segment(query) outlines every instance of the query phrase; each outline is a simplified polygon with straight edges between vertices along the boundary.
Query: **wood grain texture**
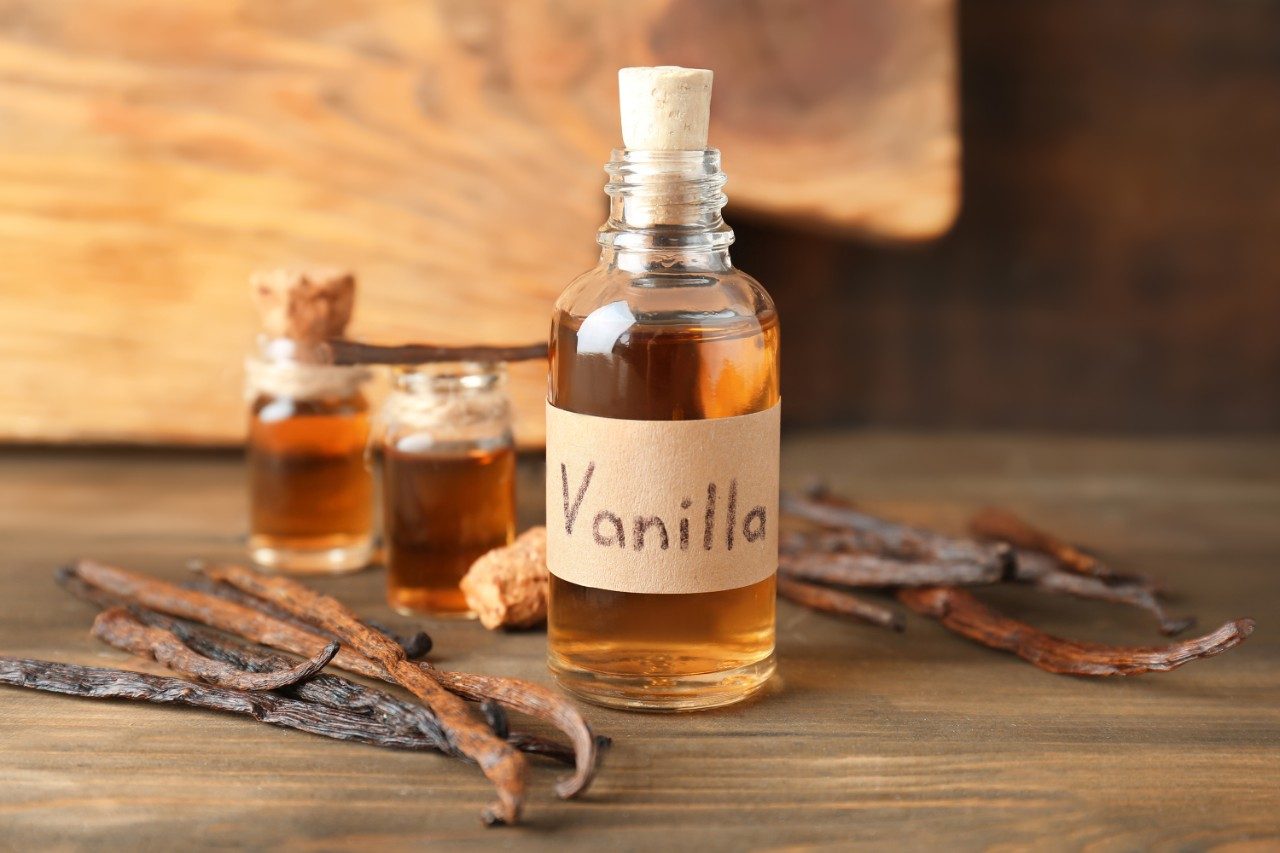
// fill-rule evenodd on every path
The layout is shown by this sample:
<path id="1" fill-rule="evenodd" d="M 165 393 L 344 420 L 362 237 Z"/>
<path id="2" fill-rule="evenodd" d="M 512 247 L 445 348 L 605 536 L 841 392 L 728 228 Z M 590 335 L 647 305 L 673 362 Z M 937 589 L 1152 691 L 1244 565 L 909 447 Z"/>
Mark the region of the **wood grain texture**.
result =
<path id="1" fill-rule="evenodd" d="M 1280 549 L 1280 445 L 1275 441 L 1135 441 L 826 434 L 784 443 L 784 481 L 792 488 L 819 471 L 840 491 L 873 497 L 869 506 L 914 522 L 960 529 L 968 513 L 987 503 L 1011 506 L 1064 536 L 1101 550 L 1117 568 L 1155 572 L 1186 595 L 1184 604 L 1211 625 L 1242 614 L 1258 618 L 1258 632 L 1239 649 L 1170 674 L 1090 682 L 1046 674 L 1003 654 L 967 643 L 913 615 L 902 635 L 781 604 L 779 612 L 780 677 L 761 700 L 711 713 L 666 717 L 590 709 L 590 719 L 616 743 L 585 801 L 560 803 L 549 793 L 556 769 L 535 772 L 526 828 L 484 830 L 474 816 L 489 791 L 479 772 L 448 759 L 339 744 L 203 712 L 90 702 L 13 690 L 0 691 L 0 822 L 8 845 L 151 849 L 233 846 L 333 849 L 503 845 L 532 849 L 721 849 L 869 845 L 898 849 L 1062 848 L 1121 849 L 1270 848 L 1280 844 L 1280 584 L 1275 562 Z M 0 575 L 0 652 L 112 666 L 131 660 L 88 639 L 89 611 L 54 588 L 51 567 L 75 553 L 90 554 L 175 577 L 188 556 L 238 557 L 244 509 L 240 465 L 228 455 L 62 453 L 42 455 L 0 454 L 0 536 L 6 544 Z M 1009 588 L 983 598 L 1058 634 L 1127 643 L 1159 641 L 1142 613 Z M 472 623 L 432 622 L 437 659 L 449 666 L 547 681 L 542 633 L 495 635 Z M 380 572 L 319 583 L 369 615 L 404 626 L 383 607 Z M 541 519 L 539 471 L 527 463 L 521 470 L 524 525 Z"/>
<path id="2" fill-rule="evenodd" d="M 1 357 L 10 370 L 0 400 L 0 440 L 231 443 L 241 439 L 240 362 L 254 329 L 245 278 L 256 267 L 319 263 L 355 268 L 363 284 L 353 332 L 375 340 L 508 343 L 542 338 L 555 294 L 595 259 L 593 237 L 605 211 L 601 165 L 618 138 L 615 71 L 620 65 L 672 63 L 710 66 L 717 72 L 712 143 L 724 149 L 735 205 L 774 216 L 796 216 L 875 236 L 919 239 L 949 225 L 958 203 L 951 0 L 744 3 L 680 0 L 480 2 L 207 0 L 177 4 L 163 0 L 9 0 L 0 4 L 0 233 L 6 261 L 0 273 Z M 541 440 L 542 371 L 525 365 L 514 372 L 521 438 L 531 444 Z"/>
<path id="3" fill-rule="evenodd" d="M 959 5 L 964 206 L 954 228 L 939 240 L 915 247 L 883 247 L 738 219 L 735 261 L 770 285 L 783 326 L 782 382 L 787 422 L 795 426 L 873 425 L 883 428 L 1247 434 L 1280 431 L 1280 268 L 1280 169 L 1275 166 L 1280 144 L 1280 1 L 1223 4 L 1217 0 L 1167 0 L 1156 17 L 1145 0 L 1101 2 L 970 0 Z"/>

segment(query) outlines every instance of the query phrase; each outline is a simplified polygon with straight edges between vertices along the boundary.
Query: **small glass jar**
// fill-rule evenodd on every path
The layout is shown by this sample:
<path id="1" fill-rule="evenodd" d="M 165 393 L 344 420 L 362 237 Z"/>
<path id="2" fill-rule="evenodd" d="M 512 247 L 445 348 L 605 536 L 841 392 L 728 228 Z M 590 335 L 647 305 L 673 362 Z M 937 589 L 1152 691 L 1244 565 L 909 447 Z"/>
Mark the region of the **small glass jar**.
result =
<path id="1" fill-rule="evenodd" d="M 383 414 L 384 533 L 388 571 L 388 602 L 398 613 L 473 618 L 458 583 L 478 557 L 513 540 L 516 525 L 515 454 L 504 364 L 464 362 L 398 369 Z"/>
<path id="2" fill-rule="evenodd" d="M 369 564 L 373 551 L 373 481 L 366 454 L 370 431 L 369 405 L 362 390 L 370 375 L 364 368 L 332 365 L 323 344 L 307 344 L 289 338 L 260 337 L 257 352 L 246 361 L 249 414 L 248 460 L 251 515 L 249 545 L 251 560 L 264 568 L 295 573 L 335 573 L 357 570 Z"/>

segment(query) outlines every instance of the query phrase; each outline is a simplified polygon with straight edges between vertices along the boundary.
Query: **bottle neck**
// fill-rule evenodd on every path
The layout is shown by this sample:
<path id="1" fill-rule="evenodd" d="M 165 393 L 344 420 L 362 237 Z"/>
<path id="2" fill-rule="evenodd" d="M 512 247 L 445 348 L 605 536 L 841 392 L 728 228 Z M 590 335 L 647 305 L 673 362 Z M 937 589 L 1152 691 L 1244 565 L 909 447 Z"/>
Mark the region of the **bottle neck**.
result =
<path id="1" fill-rule="evenodd" d="M 602 250 L 602 261 L 629 270 L 726 270 L 731 267 L 727 249 L 734 239 L 733 230 L 724 222 L 721 212 L 727 200 L 723 190 L 726 179 L 720 167 L 720 153 L 713 148 L 702 151 L 654 151 L 617 149 L 605 169 L 610 178 L 605 189 L 611 200 L 609 219 L 597 234 Z"/>
<path id="2" fill-rule="evenodd" d="M 460 362 L 398 368 L 395 373 L 394 391 L 386 397 L 381 419 L 385 437 L 405 452 L 427 452 L 445 445 L 453 452 L 461 445 L 496 447 L 511 444 L 511 408 L 506 389 L 506 365 L 495 363 Z"/>
<path id="3" fill-rule="evenodd" d="M 251 399 L 261 394 L 301 400 L 328 397 L 351 397 L 360 392 L 362 385 L 371 378 L 370 370 L 360 366 L 341 366 L 332 364 L 332 351 L 324 341 L 307 342 L 285 337 L 275 337 L 264 333 L 258 336 L 254 350 L 246 359 L 246 393 Z"/>

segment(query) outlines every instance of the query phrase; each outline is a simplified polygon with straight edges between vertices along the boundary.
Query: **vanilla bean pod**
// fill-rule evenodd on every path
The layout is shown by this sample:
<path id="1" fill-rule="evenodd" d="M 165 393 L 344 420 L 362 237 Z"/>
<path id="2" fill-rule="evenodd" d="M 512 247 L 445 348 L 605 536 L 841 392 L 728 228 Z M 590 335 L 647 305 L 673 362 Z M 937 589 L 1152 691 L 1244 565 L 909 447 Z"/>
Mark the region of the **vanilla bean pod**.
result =
<path id="1" fill-rule="evenodd" d="M 887 607 L 861 599 L 850 593 L 794 579 L 780 573 L 777 579 L 777 591 L 779 596 L 798 604 L 817 610 L 843 616 L 849 616 L 868 623 L 900 632 L 906 628 L 901 614 Z"/>
<path id="2" fill-rule="evenodd" d="M 608 744 L 608 739 L 596 737 L 574 704 L 548 688 L 527 681 L 439 669 L 421 661 L 420 666 L 425 667 L 450 690 L 472 701 L 494 699 L 511 709 L 550 723 L 569 737 L 576 755 L 574 774 L 557 782 L 556 791 L 563 798 L 573 798 L 586 790 L 598 769 L 602 742 Z M 241 630 L 234 631 L 257 641 L 303 655 L 319 640 L 312 632 L 283 630 L 293 627 L 272 619 L 274 623 L 270 633 L 275 642 L 246 634 Z M 387 679 L 386 673 L 366 659 L 340 651 L 334 663 L 338 666 L 371 677 Z M 266 630 L 264 626 L 243 620 L 243 614 L 233 612 L 218 614 L 247 630 Z M 220 582 L 213 590 L 221 596 L 230 585 Z M 260 600 L 250 596 L 240 608 L 251 607 Z M 223 580 L 216 570 L 209 568 L 211 573 Z M 269 620 L 270 614 L 262 613 Z"/>
<path id="3" fill-rule="evenodd" d="M 1169 614 L 1149 585 L 1136 581 L 1106 580 L 1101 577 L 1085 575 L 1060 569 L 1057 559 L 1045 554 L 1018 549 L 1015 552 L 1015 580 L 1044 590 L 1072 595 L 1076 597 L 1110 602 L 1134 607 L 1146 611 L 1156 618 L 1161 632 L 1167 636 L 1176 636 L 1189 628 L 1197 622 L 1194 616 L 1174 617 Z"/>
<path id="4" fill-rule="evenodd" d="M 819 581 L 850 587 L 924 586 L 935 585 L 964 586 L 990 584 L 1002 580 L 991 571 L 971 563 L 907 562 L 883 554 L 865 553 L 838 549 L 873 545 L 872 541 L 858 534 L 847 535 L 845 531 L 824 531 L 816 534 L 791 532 L 784 534 L 779 561 L 780 575 Z M 1195 618 L 1170 616 L 1150 586 L 1135 580 L 1105 579 L 1061 570 L 1054 558 L 1041 553 L 1017 549 L 1014 554 L 1013 571 L 1012 580 L 1047 591 L 1130 606 L 1146 611 L 1157 619 L 1161 632 L 1168 636 L 1177 635 L 1195 623 Z"/>
<path id="5" fill-rule="evenodd" d="M 1160 585 L 1149 576 L 1116 572 L 1096 557 L 1044 530 L 1037 528 L 1008 510 L 988 507 L 975 514 L 969 521 L 970 531 L 980 538 L 1007 543 L 1025 559 L 1029 555 L 1040 555 L 1051 559 L 1064 571 L 1098 579 L 1108 583 L 1144 588 L 1154 597 L 1161 592 Z"/>
<path id="6" fill-rule="evenodd" d="M 404 635 L 378 621 L 365 618 L 364 623 L 374 630 L 387 636 L 397 643 L 404 649 L 406 657 L 410 660 L 420 660 L 426 658 L 433 647 L 433 640 L 425 631 L 419 630 L 411 635 Z"/>
<path id="7" fill-rule="evenodd" d="M 380 665 L 392 679 L 419 697 L 436 713 L 455 744 L 476 761 L 495 786 L 500 799 L 486 811 L 486 821 L 510 824 L 518 822 L 523 805 L 526 770 L 524 757 L 471 715 L 464 702 L 445 687 L 432 669 L 408 660 L 400 646 L 362 623 L 345 605 L 330 596 L 320 594 L 293 580 L 279 576 L 269 577 L 238 566 L 205 567 L 205 574 L 272 603 L 334 635 L 362 655 Z"/>
<path id="8" fill-rule="evenodd" d="M 393 730 L 404 733 L 419 733 L 431 740 L 439 751 L 460 758 L 467 759 L 453 745 L 439 722 L 429 710 L 421 705 L 401 700 L 388 693 L 330 674 L 321 674 L 303 683 L 290 687 L 283 692 L 296 698 L 326 707 L 353 712 L 374 718 Z M 210 629 L 172 619 L 173 623 L 168 629 L 190 647 L 205 656 L 251 672 L 269 671 L 278 668 L 284 656 L 258 650 L 240 642 L 232 642 L 218 636 Z M 162 621 L 169 617 L 159 616 Z"/>
<path id="9" fill-rule="evenodd" d="M 315 654 L 329 639 L 290 623 L 283 622 L 259 610 L 211 594 L 184 588 L 169 582 L 83 558 L 72 565 L 75 576 L 89 585 L 126 602 L 183 619 L 201 623 L 260 644 L 306 657 Z M 388 675 L 380 665 L 344 647 L 340 648 L 332 663 L 338 667 L 368 677 L 386 680 Z"/>
<path id="10" fill-rule="evenodd" d="M 393 345 L 378 345 L 343 339 L 335 339 L 328 342 L 334 363 L 340 365 L 400 364 L 409 365 L 443 362 L 507 362 L 546 359 L 548 355 L 548 345 L 544 342 L 511 346 L 490 346 L 486 345 L 454 346 L 419 344 Z"/>
<path id="11" fill-rule="evenodd" d="M 184 588 L 212 594 L 244 606 L 260 610 L 278 620 L 291 624 L 310 633 L 317 633 L 332 639 L 332 635 L 306 623 L 286 611 L 267 602 L 248 595 L 232 587 L 200 574 L 196 574 L 181 584 Z M 431 650 L 433 642 L 429 635 L 421 631 L 409 637 L 405 637 L 373 621 L 364 619 L 363 624 L 385 635 L 400 645 L 410 660 L 417 660 L 425 657 Z M 198 572 L 207 564 L 197 560 L 187 564 L 193 571 Z"/>
<path id="12" fill-rule="evenodd" d="M 1105 578 L 1113 577 L 1114 573 L 1093 556 L 1047 532 L 1035 527 L 1008 510 L 992 507 L 988 507 L 981 510 L 970 519 L 969 526 L 972 533 L 981 538 L 1005 542 L 1014 547 L 1042 553 L 1053 557 L 1063 568 L 1082 575 Z"/>
<path id="13" fill-rule="evenodd" d="M 0 683 L 46 692 L 100 699 L 125 699 L 150 703 L 182 705 L 249 716 L 261 722 L 340 740 L 358 742 L 381 747 L 423 751 L 437 749 L 436 745 L 422 733 L 393 730 L 366 716 L 322 706 L 273 692 L 237 690 L 175 678 L 143 674 L 131 671 L 0 656 Z"/>
<path id="14" fill-rule="evenodd" d="M 437 716 L 453 744 L 476 762 L 495 787 L 499 799 L 482 813 L 487 823 L 518 823 L 524 799 L 526 764 L 521 754 L 496 736 L 467 707 L 464 701 L 444 687 L 429 671 L 408 660 L 401 646 L 365 625 L 343 604 L 286 578 L 257 578 L 261 583 L 251 592 L 263 591 L 272 602 L 336 635 L 355 654 L 347 656 L 364 660 L 419 697 Z M 80 561 L 75 568 L 82 579 L 120 595 L 135 595 L 142 605 L 162 610 L 176 600 L 192 607 L 197 614 L 166 612 L 200 621 L 216 618 L 215 610 L 228 611 L 250 629 L 266 628 L 269 633 L 287 635 L 300 630 L 239 605 L 90 561 Z M 248 580 L 224 567 L 204 570 L 218 580 Z"/>
<path id="15" fill-rule="evenodd" d="M 152 658 L 179 673 L 218 686 L 247 691 L 267 691 L 292 686 L 316 676 L 335 656 L 340 646 L 332 642 L 306 662 L 263 672 L 250 672 L 198 654 L 170 631 L 144 624 L 123 608 L 116 607 L 101 612 L 95 620 L 92 629 L 93 636 L 115 647 L 139 656 Z"/>
<path id="16" fill-rule="evenodd" d="M 333 675 L 322 674 L 288 690 L 292 696 L 339 710 L 365 713 L 398 731 L 419 731 L 430 739 L 437 750 L 461 758 L 432 714 L 419 704 L 402 701 L 389 693 Z M 234 629 L 226 636 L 204 626 L 166 616 L 132 604 L 127 609 L 143 623 L 170 631 L 200 654 L 252 671 L 262 672 L 281 669 L 294 663 L 289 659 L 248 643 Z M 590 754 L 568 745 L 520 731 L 509 733 L 507 741 L 521 751 L 572 766 L 580 766 L 585 753 L 594 769 L 596 758 L 612 742 L 605 735 L 591 735 L 588 728 L 588 736 L 594 736 Z M 73 596 L 101 608 L 128 606 L 128 600 L 84 581 L 73 566 L 63 566 L 54 576 L 59 585 Z M 537 694 L 520 702 L 512 702 L 513 707 L 553 721 L 562 718 L 556 715 L 539 715 L 529 703 L 541 701 Z M 221 592 L 235 591 L 224 584 L 215 584 Z M 582 792 L 580 785 L 572 794 Z M 257 604 L 259 599 L 247 597 Z M 324 643 L 316 637 L 315 644 Z M 377 679 L 385 675 L 373 674 Z"/>
<path id="17" fill-rule="evenodd" d="M 1247 639 L 1254 629 L 1254 620 L 1246 618 L 1229 622 L 1211 634 L 1161 647 L 1128 647 L 1070 640 L 1057 637 L 999 613 L 981 602 L 967 591 L 952 587 L 901 588 L 897 593 L 899 600 L 916 612 L 937 620 L 950 630 L 988 647 L 1010 652 L 1040 668 L 1053 673 L 1088 676 L 1136 675 L 1153 671 L 1170 671 L 1191 661 L 1219 654 Z"/>
<path id="18" fill-rule="evenodd" d="M 134 618 L 146 625 L 170 632 L 198 654 L 249 672 L 272 672 L 294 664 L 288 658 L 200 625 L 167 616 L 141 607 L 87 583 L 77 575 L 73 567 L 64 567 L 55 574 L 57 583 L 73 596 L 104 609 L 124 606 Z M 430 740 L 435 749 L 454 756 L 466 758 L 454 749 L 438 720 L 423 706 L 401 700 L 385 692 L 333 675 L 323 673 L 289 689 L 288 695 L 340 711 L 353 712 L 372 717 L 400 734 L 420 733 Z"/>
<path id="19" fill-rule="evenodd" d="M 782 512 L 825 526 L 848 530 L 876 537 L 887 554 L 903 560 L 930 563 L 968 563 L 982 566 L 999 578 L 1010 570 L 1011 548 L 1003 543 L 990 543 L 949 536 L 883 519 L 863 512 L 821 489 L 813 489 L 802 495 L 784 493 L 781 497 Z"/>
<path id="20" fill-rule="evenodd" d="M 80 560 L 70 568 L 78 578 L 91 586 L 147 608 L 215 627 L 253 642 L 305 656 L 313 654 L 326 643 L 321 636 L 276 619 L 260 611 L 216 596 L 191 590 L 91 560 Z M 452 691 L 476 702 L 491 697 L 509 708 L 542 719 L 564 732 L 574 746 L 574 774 L 557 782 L 557 794 L 568 799 L 584 792 L 595 775 L 603 749 L 575 705 L 550 689 L 520 680 L 439 670 L 422 661 L 416 665 L 430 669 Z M 381 665 L 341 648 L 333 664 L 347 671 L 383 680 L 390 680 Z"/>
<path id="21" fill-rule="evenodd" d="M 779 558 L 779 571 L 794 577 L 851 587 L 878 587 L 988 584 L 1000 581 L 1005 573 L 1004 569 L 967 561 L 949 562 L 937 560 L 923 561 L 909 561 L 876 554 L 845 552 L 781 552 Z"/>
<path id="22" fill-rule="evenodd" d="M 539 756 L 570 766 L 574 765 L 576 758 L 575 750 L 556 741 L 521 732 L 511 732 L 508 736 L 508 742 L 525 753 Z M 604 735 L 593 735 L 595 752 L 602 754 L 612 746 L 612 739 Z"/>
<path id="23" fill-rule="evenodd" d="M 326 706 L 371 715 L 395 731 L 420 732 L 428 737 L 441 752 L 465 759 L 452 745 L 434 715 L 422 705 L 401 700 L 384 691 L 329 674 L 321 674 L 303 683 L 287 688 L 287 695 Z M 202 655 L 253 672 L 263 672 L 277 669 L 290 662 L 284 657 L 217 634 L 211 629 L 162 616 L 143 610 L 139 618 L 149 623 L 156 621 Z M 522 732 L 498 732 L 506 725 L 500 709 L 481 708 L 497 734 L 522 751 L 550 758 L 564 764 L 574 765 L 574 754 L 571 747 L 542 737 Z"/>

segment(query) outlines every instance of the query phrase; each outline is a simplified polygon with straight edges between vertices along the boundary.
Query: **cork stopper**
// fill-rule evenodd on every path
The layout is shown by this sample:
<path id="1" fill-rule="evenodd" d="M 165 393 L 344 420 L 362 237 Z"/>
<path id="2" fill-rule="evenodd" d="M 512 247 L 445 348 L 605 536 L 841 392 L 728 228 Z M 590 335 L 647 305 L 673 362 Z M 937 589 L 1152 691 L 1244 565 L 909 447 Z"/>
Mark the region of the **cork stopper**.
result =
<path id="1" fill-rule="evenodd" d="M 289 338 L 297 341 L 315 343 L 342 336 L 351 318 L 355 293 L 355 277 L 348 271 L 329 269 L 291 270 L 278 269 L 254 272 L 249 279 L 254 301 L 261 314 L 263 330 L 270 336 Z"/>
<path id="2" fill-rule="evenodd" d="M 624 148 L 636 150 L 666 150 L 679 151 L 702 150 L 707 147 L 711 90 L 713 73 L 705 69 L 692 69 L 674 66 L 624 68 L 619 70 L 620 111 Z"/>

